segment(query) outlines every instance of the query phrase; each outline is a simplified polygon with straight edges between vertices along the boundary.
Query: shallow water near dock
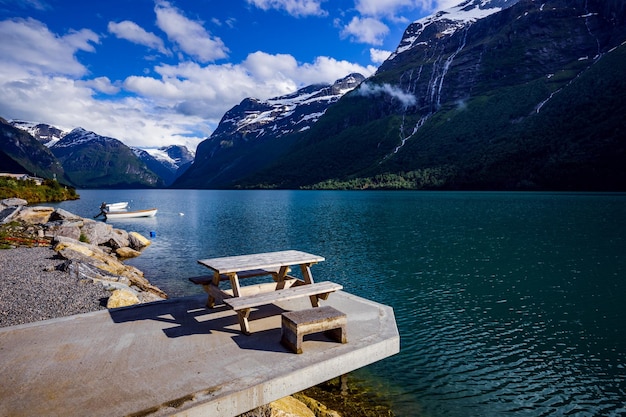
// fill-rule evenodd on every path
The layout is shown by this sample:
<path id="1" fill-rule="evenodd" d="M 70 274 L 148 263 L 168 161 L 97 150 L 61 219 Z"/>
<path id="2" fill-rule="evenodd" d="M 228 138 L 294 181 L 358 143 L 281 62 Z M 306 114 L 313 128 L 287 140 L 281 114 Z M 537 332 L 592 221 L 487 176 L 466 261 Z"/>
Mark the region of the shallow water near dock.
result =
<path id="1" fill-rule="evenodd" d="M 354 373 L 390 401 L 397 416 L 626 416 L 626 281 L 626 194 L 467 192 L 254 191 L 171 190 L 79 190 L 80 200 L 52 204 L 87 218 L 97 215 L 102 202 L 130 201 L 130 209 L 159 208 L 157 217 L 108 221 L 112 226 L 152 237 L 152 245 L 128 263 L 140 268 L 151 282 L 173 296 L 204 293 L 201 288 L 188 282 L 187 277 L 208 274 L 208 270 L 197 263 L 197 259 L 290 249 L 296 249 L 324 256 L 326 261 L 312 267 L 314 279 L 340 282 L 346 291 L 393 307 L 401 337 L 401 353 Z"/>

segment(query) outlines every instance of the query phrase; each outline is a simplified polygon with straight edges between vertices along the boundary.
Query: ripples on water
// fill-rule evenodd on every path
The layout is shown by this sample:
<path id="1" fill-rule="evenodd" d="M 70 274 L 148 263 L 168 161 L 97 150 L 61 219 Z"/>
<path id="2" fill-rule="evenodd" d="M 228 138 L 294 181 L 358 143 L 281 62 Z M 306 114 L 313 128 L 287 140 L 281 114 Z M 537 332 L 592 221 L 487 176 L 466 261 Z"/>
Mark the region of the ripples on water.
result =
<path id="1" fill-rule="evenodd" d="M 107 201 L 136 197 L 136 205 L 158 205 L 161 211 L 154 220 L 119 225 L 145 233 L 155 229 L 158 234 L 152 246 L 134 262 L 151 280 L 174 296 L 200 292 L 184 278 L 207 272 L 194 261 L 208 257 L 294 248 L 324 255 L 328 260 L 314 267 L 314 276 L 342 283 L 347 291 L 393 306 L 401 336 L 401 353 L 354 374 L 363 376 L 389 397 L 398 416 L 626 416 L 626 329 L 625 325 L 626 263 L 623 252 L 626 247 L 626 196 L 620 195 L 473 193 L 246 192 L 150 191 L 127 194 L 113 190 Z M 84 192 L 80 204 L 99 207 L 98 191 Z"/>
<path id="2" fill-rule="evenodd" d="M 468 204 L 443 227 L 433 228 L 431 233 L 416 225 L 415 236 L 402 242 L 418 248 L 386 282 L 391 283 L 402 281 L 407 285 L 392 285 L 394 296 L 403 300 L 394 303 L 397 321 L 403 331 L 402 348 L 394 381 L 397 385 L 412 388 L 395 398 L 399 415 L 416 415 L 413 404 L 420 403 L 422 415 L 445 416 L 489 415 L 558 416 L 564 415 L 597 416 L 626 414 L 626 335 L 622 317 L 625 312 L 623 298 L 626 293 L 624 261 L 620 253 L 624 247 L 624 201 L 609 203 L 601 211 L 599 203 L 579 212 L 571 210 L 572 201 L 536 206 L 529 212 L 524 205 L 507 205 L 506 210 L 485 214 L 494 201 L 487 204 Z M 607 212 L 612 214 L 604 219 L 597 217 Z M 420 271 L 409 272 L 418 264 Z"/>

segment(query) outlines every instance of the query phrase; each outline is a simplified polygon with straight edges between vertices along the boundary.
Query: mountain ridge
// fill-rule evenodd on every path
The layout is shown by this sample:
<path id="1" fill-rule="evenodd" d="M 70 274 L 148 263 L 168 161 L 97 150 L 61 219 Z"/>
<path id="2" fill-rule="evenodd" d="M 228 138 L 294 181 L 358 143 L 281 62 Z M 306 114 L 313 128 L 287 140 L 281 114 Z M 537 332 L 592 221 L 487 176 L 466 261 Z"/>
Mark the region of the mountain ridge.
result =
<path id="1" fill-rule="evenodd" d="M 579 125 L 588 135 L 578 140 L 584 169 L 577 173 L 571 169 L 571 156 L 564 153 L 570 139 L 578 134 L 567 126 L 572 119 L 586 120 L 586 109 L 580 103 L 593 102 L 603 111 L 606 125 L 623 126 L 621 114 L 626 110 L 618 98 L 626 93 L 626 88 L 618 73 L 626 69 L 622 53 L 626 39 L 625 6 L 617 2 L 547 0 L 540 4 L 529 0 L 519 0 L 507 8 L 470 23 L 445 35 L 446 25 L 430 25 L 416 37 L 416 27 L 408 26 L 405 36 L 413 38 L 399 45 L 412 45 L 381 65 L 377 72 L 326 112 L 317 124 L 298 138 L 289 152 L 290 157 L 235 182 L 238 188 L 369 188 L 535 190 L 585 190 L 626 189 L 626 169 L 613 158 L 608 165 L 605 154 L 625 155 L 620 131 L 601 131 L 604 136 L 599 141 L 591 125 Z M 596 76 L 613 87 L 609 90 L 594 90 L 590 87 L 595 81 L 583 75 L 598 64 Z M 566 93 L 571 99 L 552 112 L 553 120 L 538 116 Z M 375 101 L 362 92 L 364 88 L 376 92 Z M 569 176 L 553 176 L 560 166 Z M 608 56 L 612 58 L 613 66 L 603 65 Z M 399 100 L 403 96 L 414 97 L 412 102 Z M 533 138 L 524 132 L 533 130 L 537 135 Z M 598 96 L 593 100 L 586 100 L 589 93 Z"/>
<path id="2" fill-rule="evenodd" d="M 21 166 L 23 171 L 36 172 L 45 177 L 57 176 L 68 184 L 80 187 L 160 187 L 171 184 L 176 177 L 188 167 L 193 159 L 193 153 L 183 146 L 173 145 L 145 151 L 138 148 L 130 148 L 117 139 L 103 136 L 80 127 L 67 132 L 49 124 L 17 120 L 4 123 L 22 132 L 17 135 L 24 149 L 21 156 L 7 160 L 2 165 L 13 170 L 19 170 L 14 164 Z M 38 155 L 39 144 L 49 150 L 51 156 L 61 168 L 53 172 L 48 172 L 40 167 L 41 162 L 29 161 L 29 154 Z M 116 159 L 124 159 L 127 163 L 118 167 L 122 169 L 122 173 L 116 172 L 116 168 L 106 169 L 99 165 L 100 159 L 115 167 Z M 80 170 L 76 167 L 78 158 L 81 165 Z M 64 164 L 68 168 L 69 176 L 65 173 Z M 129 156 L 128 149 L 133 152 L 134 157 Z M 161 180 L 153 178 L 153 174 L 157 175 Z M 152 173 L 145 171 L 146 167 Z M 122 178 L 128 173 L 128 178 Z M 145 168 L 140 165 L 145 164 Z M 91 168 L 94 172 L 90 173 Z"/>
<path id="3" fill-rule="evenodd" d="M 173 186 L 182 188 L 197 187 L 203 188 L 228 186 L 232 179 L 244 176 L 253 171 L 262 169 L 264 165 L 282 156 L 290 143 L 290 137 L 309 129 L 318 121 L 321 116 L 345 94 L 358 86 L 365 78 L 360 74 L 352 73 L 330 84 L 317 84 L 304 87 L 293 93 L 269 99 L 265 101 L 248 97 L 225 113 L 216 129 L 211 136 L 198 145 L 194 162 L 184 174 L 176 180 Z"/>

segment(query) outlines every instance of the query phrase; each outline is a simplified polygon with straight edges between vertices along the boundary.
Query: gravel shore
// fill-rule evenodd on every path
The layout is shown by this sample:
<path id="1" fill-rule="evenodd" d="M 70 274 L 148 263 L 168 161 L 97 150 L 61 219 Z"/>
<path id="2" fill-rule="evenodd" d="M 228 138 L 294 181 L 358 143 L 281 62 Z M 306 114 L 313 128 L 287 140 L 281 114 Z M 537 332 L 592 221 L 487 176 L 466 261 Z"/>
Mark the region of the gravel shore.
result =
<path id="1" fill-rule="evenodd" d="M 21 247 L 20 248 L 0 250 L 0 327 L 4 327 L 94 311 L 106 308 L 106 300 L 111 294 L 101 286 L 90 282 L 82 282 L 73 277 L 68 273 L 55 269 L 64 262 L 56 256 L 56 252 L 48 247 L 35 247 L 31 248 Z"/>

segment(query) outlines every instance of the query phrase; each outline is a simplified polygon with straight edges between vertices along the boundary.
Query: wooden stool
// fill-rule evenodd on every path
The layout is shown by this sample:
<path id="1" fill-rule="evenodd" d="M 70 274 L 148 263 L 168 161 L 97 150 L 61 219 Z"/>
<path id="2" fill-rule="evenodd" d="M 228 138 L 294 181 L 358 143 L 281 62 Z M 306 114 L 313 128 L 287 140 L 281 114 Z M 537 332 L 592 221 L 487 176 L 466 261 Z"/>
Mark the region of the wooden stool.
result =
<path id="1" fill-rule="evenodd" d="M 347 343 L 347 335 L 346 333 L 347 315 L 329 306 L 320 307 L 303 310 L 282 313 L 282 332 L 281 343 L 293 351 L 298 354 L 302 353 L 302 344 L 304 335 L 320 332 L 324 331 L 329 337 L 341 343 Z"/>

